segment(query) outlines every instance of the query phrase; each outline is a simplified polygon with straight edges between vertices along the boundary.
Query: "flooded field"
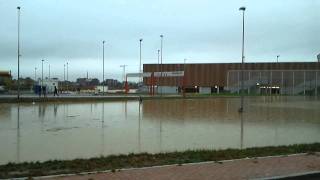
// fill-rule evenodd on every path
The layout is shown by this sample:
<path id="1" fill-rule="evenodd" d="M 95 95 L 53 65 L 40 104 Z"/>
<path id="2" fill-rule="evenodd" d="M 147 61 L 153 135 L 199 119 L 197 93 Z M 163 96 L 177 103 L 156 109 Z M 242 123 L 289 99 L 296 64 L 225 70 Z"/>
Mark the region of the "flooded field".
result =
<path id="1" fill-rule="evenodd" d="M 239 98 L 227 98 L 160 100 L 146 100 L 141 103 L 134 101 L 72 103 L 0 104 L 0 165 L 10 162 L 41 161 L 56 159 L 67 159 L 97 157 L 102 155 L 121 154 L 145 152 L 153 153 L 202 149 L 244 148 L 249 147 L 286 145 L 298 143 L 307 143 L 320 142 L 320 100 L 313 97 L 253 97 L 245 99 L 245 111 L 242 115 L 238 113 L 239 103 Z"/>

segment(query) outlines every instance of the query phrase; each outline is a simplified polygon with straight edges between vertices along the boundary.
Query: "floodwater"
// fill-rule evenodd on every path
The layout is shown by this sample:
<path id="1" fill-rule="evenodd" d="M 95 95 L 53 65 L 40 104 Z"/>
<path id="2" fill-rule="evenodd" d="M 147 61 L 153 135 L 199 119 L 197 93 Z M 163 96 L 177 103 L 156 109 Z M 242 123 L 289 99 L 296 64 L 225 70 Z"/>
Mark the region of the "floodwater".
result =
<path id="1" fill-rule="evenodd" d="M 239 98 L 225 98 L 165 100 L 144 100 L 141 104 L 137 101 L 70 103 L 0 104 L 0 165 L 10 162 L 41 161 L 59 159 L 87 158 L 101 156 L 145 152 L 153 153 L 203 149 L 216 149 L 270 146 L 320 142 L 320 100 L 313 97 L 253 97 L 245 99 L 244 113 L 238 114 Z"/>

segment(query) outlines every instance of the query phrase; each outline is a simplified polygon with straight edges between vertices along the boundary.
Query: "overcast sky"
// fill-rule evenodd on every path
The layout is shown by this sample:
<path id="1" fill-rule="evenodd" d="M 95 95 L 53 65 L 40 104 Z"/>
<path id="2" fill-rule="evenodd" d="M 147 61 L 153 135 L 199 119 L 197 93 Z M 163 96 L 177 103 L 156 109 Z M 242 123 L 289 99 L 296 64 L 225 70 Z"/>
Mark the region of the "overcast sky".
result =
<path id="1" fill-rule="evenodd" d="M 121 64 L 127 64 L 127 72 L 137 72 L 139 65 L 139 39 L 143 37 L 142 54 L 142 63 L 157 63 L 157 51 L 160 47 L 160 34 L 164 34 L 163 63 L 182 63 L 186 57 L 188 63 L 241 62 L 241 36 L 242 16 L 238 9 L 242 6 L 246 6 L 245 22 L 246 30 L 245 46 L 246 62 L 276 61 L 276 56 L 280 55 L 280 61 L 316 61 L 316 56 L 320 51 L 320 0 L 230 0 L 226 1 L 216 0 L 61 0 L 0 0 L 0 70 L 11 70 L 15 78 L 17 71 L 17 6 L 21 6 L 21 75 L 34 77 L 34 68 L 38 67 L 38 75 L 40 75 L 41 65 L 41 59 L 45 59 L 44 72 L 47 77 L 49 63 L 51 67 L 51 77 L 63 78 L 63 65 L 69 61 L 69 79 L 73 80 L 77 77 L 85 77 L 88 70 L 90 77 L 97 77 L 102 80 L 102 40 L 106 41 L 105 54 L 105 66 L 106 78 L 115 78 L 120 79 L 122 74 Z"/>

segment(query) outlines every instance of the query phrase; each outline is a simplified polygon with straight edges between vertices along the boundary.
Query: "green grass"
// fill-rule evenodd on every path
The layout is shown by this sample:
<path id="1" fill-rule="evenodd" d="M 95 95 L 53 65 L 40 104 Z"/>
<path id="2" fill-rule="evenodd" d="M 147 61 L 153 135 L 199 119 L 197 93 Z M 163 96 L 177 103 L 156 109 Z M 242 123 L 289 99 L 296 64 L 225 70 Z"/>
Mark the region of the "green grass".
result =
<path id="1" fill-rule="evenodd" d="M 159 165 L 163 165 L 176 164 L 180 165 L 184 163 L 189 163 L 209 161 L 217 161 L 250 157 L 272 156 L 277 155 L 285 155 L 297 153 L 311 153 L 320 151 L 320 143 L 316 143 L 314 144 L 303 144 L 286 146 L 270 147 L 262 147 L 242 149 L 208 150 L 187 151 L 181 152 L 176 152 L 153 154 L 147 154 L 147 153 L 111 156 L 105 157 L 99 157 L 88 159 L 60 160 L 54 160 L 43 162 L 9 163 L 5 165 L 0 165 L 0 178 L 27 177 L 49 175 L 68 173 L 77 173 L 85 171 L 92 171 L 111 170 L 115 172 L 116 169 L 138 167 L 147 167 Z"/>

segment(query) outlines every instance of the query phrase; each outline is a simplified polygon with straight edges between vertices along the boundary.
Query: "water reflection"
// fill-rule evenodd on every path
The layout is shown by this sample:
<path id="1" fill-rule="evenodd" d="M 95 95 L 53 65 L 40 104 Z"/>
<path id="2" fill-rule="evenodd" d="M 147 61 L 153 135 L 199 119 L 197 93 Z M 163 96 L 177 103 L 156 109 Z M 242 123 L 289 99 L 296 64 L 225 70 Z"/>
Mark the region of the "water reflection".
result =
<path id="1" fill-rule="evenodd" d="M 139 104 L 138 109 L 139 107 L 138 113 L 139 111 L 138 118 L 138 152 L 141 152 L 141 107 L 142 101 L 139 101 Z"/>
<path id="2" fill-rule="evenodd" d="M 104 110 L 105 106 L 104 108 L 104 103 L 102 103 L 102 112 L 101 127 L 101 133 L 102 131 L 101 136 L 101 142 L 102 140 L 101 147 L 101 151 L 100 155 L 104 155 L 104 151 L 105 143 L 104 144 L 105 139 L 104 126 L 104 119 L 105 121 L 104 116 L 105 116 L 104 114 L 105 108 Z"/>
<path id="3" fill-rule="evenodd" d="M 57 115 L 58 105 L 57 104 L 53 104 L 54 108 L 53 106 L 54 110 L 54 116 L 56 119 Z"/>
<path id="4" fill-rule="evenodd" d="M 320 114 L 319 110 L 320 104 L 319 100 L 295 97 L 257 97 L 248 99 L 245 103 L 246 112 L 238 114 L 239 99 L 235 98 L 223 98 L 192 100 L 146 100 L 141 103 L 137 101 L 87 103 L 75 103 L 65 104 L 61 103 L 19 104 L 1 104 L 6 110 L 0 114 L 1 119 L 0 124 L 0 165 L 9 161 L 16 162 L 55 159 L 63 159 L 86 158 L 103 155 L 145 152 L 154 153 L 172 151 L 181 151 L 191 149 L 209 149 L 242 148 L 261 146 L 280 145 L 319 142 L 320 136 Z M 23 125 L 22 130 L 21 121 Z"/>
<path id="5" fill-rule="evenodd" d="M 241 121 L 241 125 L 240 128 L 241 126 L 240 131 L 240 149 L 243 149 L 243 145 L 244 131 L 244 118 L 243 120 L 244 113 L 239 113 Z"/>
<path id="6" fill-rule="evenodd" d="M 17 146 L 16 148 L 17 156 L 16 154 L 17 160 L 16 160 L 19 164 L 20 160 L 20 106 L 18 103 L 17 110 L 17 143 L 16 141 Z"/>

